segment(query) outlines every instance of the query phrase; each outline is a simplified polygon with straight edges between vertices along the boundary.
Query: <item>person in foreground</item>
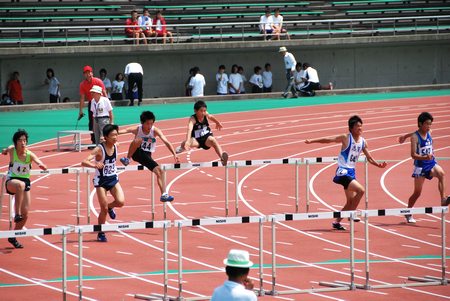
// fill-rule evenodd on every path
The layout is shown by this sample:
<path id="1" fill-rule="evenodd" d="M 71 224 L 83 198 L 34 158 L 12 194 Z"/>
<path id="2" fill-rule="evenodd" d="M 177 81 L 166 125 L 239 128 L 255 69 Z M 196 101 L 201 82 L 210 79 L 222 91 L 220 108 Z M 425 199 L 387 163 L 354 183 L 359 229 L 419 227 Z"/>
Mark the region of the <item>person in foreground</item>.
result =
<path id="1" fill-rule="evenodd" d="M 93 181 L 100 207 L 100 212 L 98 216 L 98 225 L 105 224 L 107 213 L 111 219 L 116 219 L 115 207 L 123 207 L 125 200 L 123 191 L 119 182 L 116 165 L 118 151 L 116 146 L 119 129 L 117 125 L 108 124 L 103 129 L 103 136 L 105 141 L 96 146 L 88 157 L 82 161 L 81 166 L 95 168 L 95 176 Z M 98 241 L 103 242 L 108 242 L 104 232 L 99 232 L 97 238 Z M 108 204 L 107 195 L 108 190 L 114 198 L 114 201 Z"/>
<path id="2" fill-rule="evenodd" d="M 427 112 L 422 112 L 418 117 L 418 130 L 414 132 L 399 137 L 398 139 L 401 144 L 408 138 L 410 138 L 411 144 L 411 158 L 414 159 L 414 170 L 412 176 L 414 179 L 414 190 L 408 201 L 408 208 L 412 208 L 415 204 L 421 194 L 425 179 L 431 180 L 435 176 L 438 180 L 438 188 L 441 199 L 441 206 L 448 206 L 450 203 L 450 196 L 446 196 L 445 174 L 444 170 L 437 163 L 434 156 L 433 141 L 430 133 L 433 120 L 433 116 Z M 409 214 L 405 216 L 407 223 L 416 223 L 416 222 L 412 215 Z"/>
<path id="3" fill-rule="evenodd" d="M 212 296 L 211 301 L 252 301 L 257 300 L 256 294 L 253 291 L 254 284 L 248 277 L 249 271 L 253 264 L 249 259 L 249 255 L 248 251 L 232 249 L 225 260 L 223 261 L 226 267 L 226 273 L 228 277 L 224 284 L 216 288 Z"/>
<path id="4" fill-rule="evenodd" d="M 31 199 L 31 195 L 30 191 L 31 187 L 30 177 L 31 165 L 32 162 L 36 163 L 40 169 L 47 170 L 46 166 L 34 153 L 27 149 L 28 133 L 22 129 L 18 129 L 14 134 L 12 139 L 14 144 L 2 150 L 2 154 L 10 156 L 9 168 L 5 184 L 6 192 L 11 195 L 14 195 L 15 200 L 14 207 L 15 214 L 14 219 L 15 225 L 13 230 L 20 230 L 24 227 L 27 220 Z M 16 248 L 23 248 L 23 245 L 19 243 L 15 237 L 8 238 L 8 242 L 12 244 Z"/>
<path id="5" fill-rule="evenodd" d="M 372 157 L 368 149 L 368 145 L 366 141 L 362 136 L 362 129 L 363 121 L 359 116 L 355 115 L 348 119 L 349 133 L 330 138 L 309 139 L 305 140 L 305 144 L 316 143 L 340 143 L 342 146 L 338 158 L 338 165 L 333 182 L 343 186 L 346 198 L 346 203 L 342 210 L 343 211 L 351 211 L 356 209 L 365 192 L 364 187 L 356 180 L 355 167 L 361 152 L 363 152 L 369 163 L 380 168 L 386 168 L 386 162 L 378 163 Z M 343 218 L 337 218 L 335 222 L 333 222 L 332 227 L 337 230 L 347 230 L 340 223 Z M 359 219 L 354 219 L 355 221 L 359 221 Z"/>

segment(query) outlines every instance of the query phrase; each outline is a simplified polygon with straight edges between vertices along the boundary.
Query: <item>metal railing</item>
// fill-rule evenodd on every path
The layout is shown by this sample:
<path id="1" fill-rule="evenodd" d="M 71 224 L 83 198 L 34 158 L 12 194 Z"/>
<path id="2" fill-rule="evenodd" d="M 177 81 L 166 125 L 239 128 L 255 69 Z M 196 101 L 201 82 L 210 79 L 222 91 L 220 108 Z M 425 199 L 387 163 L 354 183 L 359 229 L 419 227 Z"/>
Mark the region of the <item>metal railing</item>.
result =
<path id="1" fill-rule="evenodd" d="M 450 15 L 429 15 L 427 16 L 417 16 L 389 18 L 369 18 L 325 19 L 287 21 L 283 25 L 292 39 L 331 38 L 336 37 L 371 36 L 381 35 L 386 36 L 393 36 L 403 33 L 419 34 L 429 32 L 433 34 L 438 34 L 444 31 L 450 31 Z M 128 43 L 133 44 L 137 40 L 125 36 L 125 25 L 94 25 L 92 26 L 56 26 L 0 27 L 0 45 L 14 45 L 20 47 L 27 45 L 47 47 L 56 45 L 67 46 L 75 43 L 91 45 L 100 43 L 114 45 Z M 168 27 L 173 34 L 175 43 L 219 41 L 252 40 L 264 40 L 264 35 L 259 32 L 259 22 L 228 22 L 220 23 L 203 23 L 169 24 Z M 162 43 L 162 37 L 150 37 L 148 41 Z M 285 39 L 286 34 L 281 34 L 281 38 Z"/>

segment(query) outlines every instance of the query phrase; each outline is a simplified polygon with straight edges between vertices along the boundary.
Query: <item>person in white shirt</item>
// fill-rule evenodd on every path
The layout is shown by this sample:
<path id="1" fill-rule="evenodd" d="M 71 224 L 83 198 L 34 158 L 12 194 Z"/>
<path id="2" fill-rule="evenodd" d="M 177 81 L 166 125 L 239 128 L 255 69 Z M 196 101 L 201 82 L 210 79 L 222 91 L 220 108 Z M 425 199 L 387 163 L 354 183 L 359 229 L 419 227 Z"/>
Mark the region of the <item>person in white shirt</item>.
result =
<path id="1" fill-rule="evenodd" d="M 263 85 L 261 72 L 262 68 L 260 66 L 256 66 L 254 69 L 254 73 L 251 77 L 249 81 L 252 86 L 252 93 L 262 93 L 263 91 Z"/>
<path id="2" fill-rule="evenodd" d="M 105 77 L 107 76 L 107 72 L 106 69 L 103 68 L 99 71 L 100 79 L 103 81 L 107 95 L 108 98 L 111 99 L 111 94 L 112 84 L 109 78 Z"/>
<path id="3" fill-rule="evenodd" d="M 226 272 L 228 279 L 223 285 L 216 288 L 212 296 L 211 301 L 256 301 L 257 299 L 256 294 L 252 291 L 254 287 L 252 280 L 248 278 L 249 268 L 253 266 L 253 262 L 249 260 L 249 251 L 231 249 L 225 261 L 223 261 L 226 267 Z"/>
<path id="4" fill-rule="evenodd" d="M 244 73 L 244 70 L 242 66 L 238 66 L 238 73 L 241 75 L 242 79 L 242 84 L 240 90 L 240 94 L 245 94 L 246 92 L 245 86 L 247 82 L 247 79 Z"/>
<path id="5" fill-rule="evenodd" d="M 294 77 L 295 87 L 298 92 L 305 84 L 305 83 L 303 80 L 305 76 L 305 71 L 303 70 L 302 63 L 298 62 L 296 65 L 296 70 L 294 74 Z"/>
<path id="6" fill-rule="evenodd" d="M 217 95 L 227 95 L 228 93 L 228 76 L 225 72 L 225 68 L 226 69 L 224 65 L 220 65 L 218 71 L 217 75 L 216 73 L 217 91 Z"/>
<path id="7" fill-rule="evenodd" d="M 49 99 L 50 103 L 57 103 L 60 97 L 60 83 L 56 77 L 55 78 L 54 70 L 50 68 L 48 68 L 46 72 L 47 77 L 44 82 L 45 85 L 49 85 L 48 86 Z"/>
<path id="8" fill-rule="evenodd" d="M 263 86 L 263 92 L 265 93 L 272 92 L 272 87 L 273 79 L 271 69 L 271 65 L 268 63 L 266 63 L 265 66 L 265 72 L 264 70 L 262 74 Z"/>
<path id="9" fill-rule="evenodd" d="M 103 139 L 103 128 L 108 124 L 113 124 L 113 120 L 114 118 L 110 101 L 107 97 L 102 96 L 102 87 L 95 85 L 90 90 L 92 98 L 90 110 L 92 112 L 94 120 L 93 128 L 95 139 L 95 144 L 97 145 L 101 143 Z"/>
<path id="10" fill-rule="evenodd" d="M 331 82 L 330 81 L 329 85 L 323 86 L 320 83 L 318 75 L 317 70 L 312 67 L 311 67 L 309 63 L 304 63 L 303 66 L 304 73 L 302 79 L 304 83 L 304 85 L 299 90 L 302 94 L 302 96 L 314 96 L 316 90 L 332 90 L 333 86 Z"/>
<path id="11" fill-rule="evenodd" d="M 138 17 L 138 24 L 146 37 L 154 37 L 156 36 L 156 32 L 152 29 L 152 26 L 153 22 L 148 9 L 144 7 L 143 11 L 143 15 Z"/>
<path id="12" fill-rule="evenodd" d="M 292 53 L 287 52 L 287 48 L 285 47 L 280 47 L 279 49 L 279 53 L 283 56 L 286 73 L 287 85 L 282 95 L 286 99 L 290 90 L 293 98 L 297 98 L 297 94 L 294 85 L 295 85 L 294 78 L 295 67 L 297 63 L 295 58 Z"/>
<path id="13" fill-rule="evenodd" d="M 196 97 L 200 97 L 204 96 L 204 88 L 206 84 L 205 79 L 203 75 L 199 73 L 200 69 L 197 67 L 195 67 L 191 70 L 193 71 L 193 75 L 189 83 L 189 87 L 191 90 L 191 96 Z"/>
<path id="14" fill-rule="evenodd" d="M 135 83 L 137 85 L 138 93 L 138 106 L 140 106 L 142 101 L 143 95 L 143 69 L 142 67 L 139 63 L 133 62 L 126 65 L 124 73 L 128 80 L 128 97 L 130 101 L 129 107 L 134 105 L 134 98 L 132 89 L 133 89 Z"/>
<path id="15" fill-rule="evenodd" d="M 229 90 L 229 94 L 240 94 L 243 83 L 243 81 L 242 77 L 238 72 L 238 67 L 237 65 L 233 65 L 231 69 L 231 73 L 229 76 L 229 80 L 228 84 Z"/>
<path id="16" fill-rule="evenodd" d="M 273 22 L 273 33 L 276 40 L 280 40 L 280 38 L 281 34 L 285 34 L 288 41 L 289 39 L 290 41 L 290 37 L 286 29 L 283 28 L 283 17 L 280 13 L 280 9 L 278 8 L 277 7 L 274 11 Z"/>
<path id="17" fill-rule="evenodd" d="M 271 39 L 271 35 L 273 32 L 273 17 L 271 14 L 270 8 L 265 11 L 265 14 L 260 17 L 260 23 L 259 25 L 260 33 L 264 35 L 264 39 L 266 40 L 270 40 Z"/>
<path id="18" fill-rule="evenodd" d="M 115 79 L 112 83 L 111 98 L 113 100 L 123 100 L 124 93 L 126 89 L 125 90 L 125 86 L 124 75 L 121 73 L 117 73 Z"/>

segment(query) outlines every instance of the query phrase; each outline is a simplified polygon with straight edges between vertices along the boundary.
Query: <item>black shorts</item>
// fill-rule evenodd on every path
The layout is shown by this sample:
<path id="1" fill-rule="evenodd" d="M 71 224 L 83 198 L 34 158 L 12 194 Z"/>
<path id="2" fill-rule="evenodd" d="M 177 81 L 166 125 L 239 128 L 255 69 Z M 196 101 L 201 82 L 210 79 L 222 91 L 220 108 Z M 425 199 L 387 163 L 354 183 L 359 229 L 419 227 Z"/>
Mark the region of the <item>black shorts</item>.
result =
<path id="1" fill-rule="evenodd" d="M 118 177 L 116 176 L 114 177 L 104 177 L 96 183 L 96 179 L 95 178 L 93 179 L 94 185 L 95 188 L 101 187 L 108 191 L 115 187 L 115 186 L 119 181 Z"/>
<path id="2" fill-rule="evenodd" d="M 154 168 L 158 166 L 158 163 L 152 159 L 151 152 L 146 152 L 144 151 L 140 148 L 138 148 L 132 156 L 132 159 L 137 162 L 148 168 L 152 172 Z"/>
<path id="3" fill-rule="evenodd" d="M 354 179 L 353 177 L 349 176 L 345 175 L 347 176 L 336 176 L 333 178 L 333 182 L 337 184 L 339 184 L 343 186 L 345 190 L 347 189 L 349 185 Z"/>
<path id="4" fill-rule="evenodd" d="M 198 149 L 199 148 L 201 148 L 207 150 L 211 148 L 207 146 L 206 145 L 206 140 L 207 140 L 209 136 L 213 136 L 213 134 L 212 133 L 208 133 L 208 134 L 199 138 L 195 138 L 199 145 Z"/>
<path id="5" fill-rule="evenodd" d="M 31 184 L 30 179 L 26 178 L 13 177 L 8 179 L 7 179 L 5 183 L 6 192 L 11 195 L 12 195 L 16 194 L 11 192 L 7 189 L 7 183 L 12 180 L 19 180 L 25 183 L 25 187 L 24 191 L 30 191 L 31 187 Z"/>

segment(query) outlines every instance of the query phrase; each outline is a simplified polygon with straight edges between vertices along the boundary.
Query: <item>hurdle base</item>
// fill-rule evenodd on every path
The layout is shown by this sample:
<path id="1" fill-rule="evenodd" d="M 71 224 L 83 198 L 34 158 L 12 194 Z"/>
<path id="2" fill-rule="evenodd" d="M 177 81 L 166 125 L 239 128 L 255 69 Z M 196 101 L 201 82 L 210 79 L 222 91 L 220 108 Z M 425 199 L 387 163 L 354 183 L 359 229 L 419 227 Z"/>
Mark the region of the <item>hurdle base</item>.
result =
<path id="1" fill-rule="evenodd" d="M 445 278 L 443 279 L 439 277 L 431 276 L 425 275 L 427 276 L 422 277 L 410 276 L 409 275 L 408 280 L 413 281 L 424 283 L 434 283 L 438 282 L 442 284 L 440 285 L 448 285 L 448 279 Z"/>
<path id="2" fill-rule="evenodd" d="M 274 291 L 264 291 L 264 295 L 275 296 L 285 295 L 298 294 L 305 294 L 318 293 L 329 292 L 342 291 L 346 291 L 350 290 L 349 286 L 340 285 L 338 286 L 324 288 L 320 288 L 302 289 L 294 290 Z"/>
<path id="3" fill-rule="evenodd" d="M 353 286 L 350 282 L 340 281 L 335 281 L 335 283 L 340 284 L 347 286 L 352 290 L 359 289 L 365 289 L 366 287 L 365 285 L 359 284 L 353 284 Z"/>

